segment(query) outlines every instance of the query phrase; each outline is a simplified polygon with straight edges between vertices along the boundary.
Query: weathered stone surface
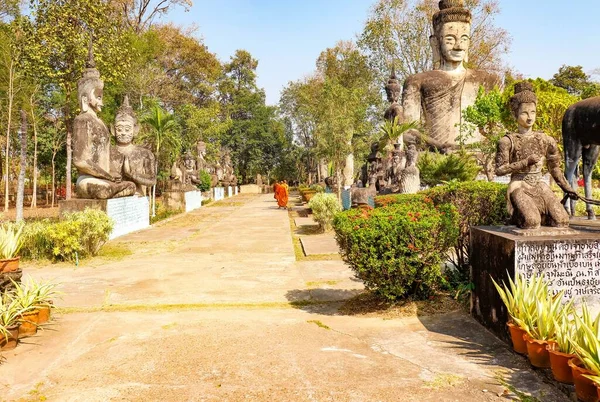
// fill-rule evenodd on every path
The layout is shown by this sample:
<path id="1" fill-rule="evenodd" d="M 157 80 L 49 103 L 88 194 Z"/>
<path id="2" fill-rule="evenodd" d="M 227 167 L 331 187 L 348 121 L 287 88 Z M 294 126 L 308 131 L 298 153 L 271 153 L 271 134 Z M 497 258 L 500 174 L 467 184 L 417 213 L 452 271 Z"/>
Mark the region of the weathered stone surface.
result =
<path id="1" fill-rule="evenodd" d="M 574 298 L 576 303 L 586 300 L 594 308 L 600 308 L 600 231 L 578 231 L 574 234 L 566 234 L 547 236 L 541 231 L 538 236 L 531 235 L 525 236 L 509 233 L 512 229 L 493 227 L 473 227 L 471 231 L 471 250 L 470 261 L 472 268 L 472 280 L 475 286 L 472 296 L 471 312 L 480 322 L 502 338 L 509 339 L 506 324 L 508 317 L 505 307 L 492 282 L 492 278 L 498 282 L 504 281 L 508 284 L 508 276 L 514 278 L 518 273 L 529 277 L 535 274 L 543 274 L 548 281 L 550 289 L 555 291 L 566 290 L 567 297 Z"/>
<path id="2" fill-rule="evenodd" d="M 21 280 L 23 274 L 22 269 L 20 269 L 14 272 L 4 273 L 0 273 L 0 294 L 4 294 L 5 291 L 8 291 L 14 288 L 13 281 L 19 283 Z"/>
<path id="3" fill-rule="evenodd" d="M 263 191 L 261 187 L 255 184 L 247 184 L 245 185 L 241 185 L 240 188 L 240 193 L 243 194 L 261 194 Z"/>
<path id="4" fill-rule="evenodd" d="M 83 76 L 78 83 L 78 96 L 81 112 L 73 121 L 73 163 L 79 174 L 76 185 L 76 192 L 79 198 L 92 199 L 106 199 L 133 195 L 136 191 L 136 184 L 130 181 L 122 181 L 122 172 L 113 170 L 111 164 L 110 135 L 106 126 L 97 115 L 103 105 L 102 96 L 104 83 L 100 79 L 100 74 L 95 67 L 91 43 L 89 56 Z"/>
<path id="5" fill-rule="evenodd" d="M 202 193 L 197 190 L 195 191 L 189 191 L 185 192 L 179 191 L 167 191 L 163 192 L 163 201 L 167 209 L 177 211 L 181 211 L 188 212 L 200 208 L 202 204 Z"/>
<path id="6" fill-rule="evenodd" d="M 449 2 L 445 1 L 440 2 L 440 11 L 433 16 L 433 24 L 434 32 L 430 40 L 434 56 L 434 70 L 412 75 L 405 80 L 401 102 L 404 122 L 423 121 L 429 137 L 426 141 L 433 147 L 443 150 L 456 145 L 463 110 L 474 103 L 480 86 L 490 90 L 501 81 L 497 76 L 484 71 L 466 69 L 464 63 L 467 59 L 471 27 L 471 12 L 464 7 L 463 0 Z M 450 35 L 456 39 L 451 44 L 445 39 Z M 478 141 L 479 137 L 471 140 Z"/>
<path id="7" fill-rule="evenodd" d="M 325 234 L 305 236 L 300 237 L 300 241 L 302 245 L 304 253 L 307 256 L 315 255 L 334 254 L 339 254 L 339 249 L 337 243 L 332 233 L 325 233 Z"/>
<path id="8" fill-rule="evenodd" d="M 536 117 L 537 98 L 535 94 L 531 83 L 524 81 L 515 85 L 515 94 L 510 101 L 512 112 L 518 123 L 518 133 L 505 135 L 498 143 L 496 158 L 496 176 L 511 174 L 511 181 L 508 188 L 508 209 L 512 217 L 512 223 L 523 229 L 536 229 L 541 226 L 564 227 L 569 226 L 569 216 L 548 184 L 543 181 L 543 169 L 546 164 L 548 171 L 561 189 L 572 197 L 577 198 L 577 195 L 566 181 L 560 166 L 562 158 L 556 142 L 553 138 L 541 132 L 536 132 L 532 130 Z"/>

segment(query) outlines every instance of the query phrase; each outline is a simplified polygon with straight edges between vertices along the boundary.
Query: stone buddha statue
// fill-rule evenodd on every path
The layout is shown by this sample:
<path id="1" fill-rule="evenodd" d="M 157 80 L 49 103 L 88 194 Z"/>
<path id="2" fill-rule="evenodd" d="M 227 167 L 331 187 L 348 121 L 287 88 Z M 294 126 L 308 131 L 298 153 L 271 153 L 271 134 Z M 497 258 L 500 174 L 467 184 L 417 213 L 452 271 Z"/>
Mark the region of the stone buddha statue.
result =
<path id="1" fill-rule="evenodd" d="M 81 112 L 73 121 L 73 162 L 79 174 L 76 184 L 76 193 L 79 198 L 96 199 L 107 199 L 134 195 L 137 186 L 131 181 L 123 181 L 121 171 L 111 171 L 110 138 L 109 130 L 97 115 L 103 105 L 102 99 L 103 89 L 103 82 L 98 71 L 95 67 L 91 43 L 88 58 L 83 76 L 78 83 L 78 98 Z"/>
<path id="2" fill-rule="evenodd" d="M 507 134 L 498 142 L 496 158 L 496 174 L 500 176 L 510 174 L 511 180 L 507 190 L 508 208 L 512 216 L 512 222 L 522 229 L 536 229 L 542 226 L 565 227 L 569 226 L 569 215 L 552 190 L 543 180 L 542 176 L 544 164 L 558 186 L 571 198 L 576 199 L 577 195 L 567 182 L 560 167 L 562 156 L 554 139 L 543 132 L 536 132 L 532 130 L 536 117 L 537 98 L 530 82 L 524 81 L 515 85 L 515 94 L 510 101 L 511 110 L 518 123 L 518 133 Z"/>
<path id="3" fill-rule="evenodd" d="M 197 161 L 196 166 L 198 171 L 207 171 L 208 166 L 206 160 L 205 161 L 206 151 L 206 143 L 202 141 L 198 141 L 196 145 L 197 151 Z"/>
<path id="4" fill-rule="evenodd" d="M 198 171 L 196 167 L 196 162 L 194 157 L 190 151 L 189 151 L 184 154 L 183 158 L 184 178 L 185 184 L 189 186 L 193 186 L 196 190 L 195 186 L 200 183 L 198 176 Z"/>
<path id="5" fill-rule="evenodd" d="M 490 90 L 501 83 L 496 75 L 483 71 L 467 69 L 464 64 L 468 59 L 472 15 L 469 10 L 465 8 L 463 0 L 441 0 L 439 4 L 439 11 L 433 15 L 433 34 L 430 38 L 430 43 L 433 50 L 434 70 L 409 76 L 404 83 L 401 103 L 404 122 L 420 121 L 424 123 L 428 145 L 442 151 L 446 151 L 456 145 L 457 139 L 460 133 L 460 125 L 463 110 L 474 103 L 480 86 Z M 478 141 L 477 137 L 471 141 Z"/>
<path id="6" fill-rule="evenodd" d="M 233 186 L 237 185 L 237 179 L 234 173 L 234 170 L 232 166 L 231 159 L 230 151 L 226 150 L 223 155 L 222 164 L 222 170 L 223 174 L 222 178 L 220 178 L 225 186 L 229 186 L 229 185 Z"/>
<path id="7" fill-rule="evenodd" d="M 394 121 L 397 117 L 399 121 L 402 117 L 402 108 L 398 103 L 402 91 L 402 87 L 399 82 L 397 78 L 394 69 L 385 87 L 387 98 L 390 103 L 390 105 L 384 114 L 385 120 Z"/>
<path id="8" fill-rule="evenodd" d="M 418 152 L 414 144 L 409 144 L 406 153 L 406 167 L 400 172 L 399 187 L 399 192 L 403 194 L 416 194 L 420 189 L 420 172 L 417 166 L 418 158 Z"/>
<path id="9" fill-rule="evenodd" d="M 123 103 L 117 112 L 115 120 L 115 130 L 116 146 L 111 152 L 111 161 L 113 165 L 113 170 L 122 172 L 123 177 L 135 183 L 136 187 L 136 195 L 145 196 L 148 194 L 148 188 L 156 184 L 156 164 L 154 155 L 151 151 L 141 146 L 134 145 L 132 141 L 139 131 L 139 127 L 137 119 L 132 107 L 130 106 L 128 97 L 125 96 Z"/>

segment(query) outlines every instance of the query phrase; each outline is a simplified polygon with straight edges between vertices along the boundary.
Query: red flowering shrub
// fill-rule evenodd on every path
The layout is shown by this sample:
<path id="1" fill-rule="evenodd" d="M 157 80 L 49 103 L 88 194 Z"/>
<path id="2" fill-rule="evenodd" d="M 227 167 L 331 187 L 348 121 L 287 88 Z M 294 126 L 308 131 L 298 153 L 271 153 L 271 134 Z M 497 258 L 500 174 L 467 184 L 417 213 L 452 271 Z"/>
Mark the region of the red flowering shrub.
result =
<path id="1" fill-rule="evenodd" d="M 406 202 L 387 206 L 368 211 L 354 209 L 338 214 L 334 220 L 334 228 L 343 259 L 350 265 L 357 277 L 364 281 L 366 288 L 374 291 L 391 300 L 411 296 L 426 298 L 437 285 L 440 275 L 440 268 L 450 247 L 455 244 L 458 234 L 458 215 L 455 208 L 448 204 L 434 205 L 432 201 L 421 195 L 413 195 L 406 198 Z"/>

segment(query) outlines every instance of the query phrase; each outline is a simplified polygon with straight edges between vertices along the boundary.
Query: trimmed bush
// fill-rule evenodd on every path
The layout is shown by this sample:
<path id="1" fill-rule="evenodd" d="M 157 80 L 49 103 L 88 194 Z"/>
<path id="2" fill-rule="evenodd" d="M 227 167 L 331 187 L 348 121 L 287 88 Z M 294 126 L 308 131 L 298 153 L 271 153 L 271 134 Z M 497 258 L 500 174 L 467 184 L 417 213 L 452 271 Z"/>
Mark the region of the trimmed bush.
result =
<path id="1" fill-rule="evenodd" d="M 454 180 L 462 182 L 474 180 L 479 172 L 480 169 L 474 156 L 466 152 L 459 152 L 446 155 L 429 152 L 421 153 L 418 163 L 418 167 L 420 172 L 421 185 L 434 186 Z"/>
<path id="2" fill-rule="evenodd" d="M 411 203 L 416 202 L 427 202 L 427 197 L 422 193 L 415 194 L 392 194 L 376 196 L 374 200 L 376 208 L 381 207 L 385 207 L 390 205 L 399 204 Z"/>
<path id="3" fill-rule="evenodd" d="M 313 211 L 313 218 L 320 226 L 323 231 L 327 231 L 331 230 L 331 225 L 336 214 L 342 211 L 342 207 L 336 195 L 332 194 L 318 193 L 312 197 L 307 206 Z"/>
<path id="4" fill-rule="evenodd" d="M 453 182 L 443 186 L 439 186 L 426 190 L 421 194 L 432 199 L 435 205 L 449 203 L 456 207 L 459 215 L 457 230 L 459 234 L 457 241 L 454 245 L 454 251 L 452 261 L 465 279 L 469 276 L 470 230 L 471 226 L 495 226 L 507 224 L 510 217 L 507 210 L 507 203 L 506 199 L 507 185 L 483 181 L 472 181 L 470 182 Z"/>
<path id="5" fill-rule="evenodd" d="M 199 183 L 197 187 L 198 187 L 200 191 L 205 192 L 210 190 L 211 186 L 211 177 L 209 173 L 203 170 L 199 170 L 199 175 L 200 185 Z"/>
<path id="6" fill-rule="evenodd" d="M 24 230 L 24 244 L 21 250 L 21 254 L 24 258 L 37 259 L 44 258 L 71 261 L 89 256 L 96 256 L 103 244 L 107 241 L 114 226 L 114 222 L 104 212 L 93 209 L 86 209 L 85 211 L 74 213 L 67 216 L 63 220 L 57 221 L 46 220 L 27 223 Z"/>
<path id="7" fill-rule="evenodd" d="M 458 234 L 458 215 L 455 208 L 449 204 L 435 205 L 424 197 L 414 197 L 413 201 L 369 210 L 351 210 L 337 214 L 333 223 L 343 259 L 350 265 L 357 277 L 364 281 L 366 288 L 373 291 L 390 300 L 394 300 L 411 296 L 422 298 L 429 296 L 436 287 L 440 277 L 441 266 L 450 247 L 455 244 Z"/>

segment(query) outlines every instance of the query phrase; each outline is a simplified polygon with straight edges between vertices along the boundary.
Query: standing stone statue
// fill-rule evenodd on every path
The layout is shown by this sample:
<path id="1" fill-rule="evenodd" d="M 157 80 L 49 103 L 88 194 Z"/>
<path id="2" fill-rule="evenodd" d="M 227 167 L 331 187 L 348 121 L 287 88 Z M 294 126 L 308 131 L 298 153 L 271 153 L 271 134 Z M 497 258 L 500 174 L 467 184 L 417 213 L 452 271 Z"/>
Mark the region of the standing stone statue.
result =
<path id="1" fill-rule="evenodd" d="M 110 138 L 109 130 L 97 115 L 103 105 L 102 98 L 104 85 L 99 72 L 95 67 L 91 42 L 88 57 L 83 77 L 78 81 L 78 98 L 81 112 L 73 121 L 73 162 L 79 173 L 76 185 L 76 193 L 79 198 L 96 199 L 106 199 L 133 195 L 136 191 L 136 184 L 130 181 L 123 181 L 121 172 L 111 171 Z"/>
<path id="2" fill-rule="evenodd" d="M 206 143 L 202 141 L 198 141 L 196 145 L 197 147 L 197 160 L 196 165 L 198 171 L 207 171 L 208 169 L 208 165 L 205 159 L 206 153 Z"/>
<path id="3" fill-rule="evenodd" d="M 397 117 L 399 121 L 402 117 L 402 108 L 398 103 L 401 94 L 402 88 L 395 74 L 394 69 L 385 87 L 387 98 L 390 103 L 390 105 L 383 115 L 385 119 L 393 122 Z"/>
<path id="4" fill-rule="evenodd" d="M 401 172 L 399 187 L 399 192 L 403 194 L 416 194 L 420 189 L 420 172 L 417 166 L 418 158 L 418 152 L 414 144 L 410 144 L 406 152 L 406 167 Z"/>
<path id="5" fill-rule="evenodd" d="M 508 208 L 514 224 L 523 229 L 535 229 L 541 226 L 566 227 L 570 224 L 568 214 L 551 189 L 542 179 L 542 170 L 545 162 L 550 173 L 560 188 L 572 198 L 577 198 L 576 194 L 567 182 L 560 168 L 561 154 L 554 139 L 542 132 L 536 132 L 532 130 L 536 117 L 537 98 L 530 82 L 524 81 L 515 85 L 515 94 L 510 101 L 511 110 L 518 123 L 518 133 L 508 134 L 501 139 L 497 147 L 496 164 L 496 176 L 511 174 L 511 181 L 508 188 Z"/>
<path id="6" fill-rule="evenodd" d="M 233 186 L 237 185 L 237 179 L 234 173 L 234 170 L 232 166 L 231 158 L 229 150 L 225 150 L 223 154 L 222 163 L 222 176 L 220 179 L 225 186 Z"/>
<path id="7" fill-rule="evenodd" d="M 466 69 L 464 64 L 468 59 L 472 15 L 469 10 L 465 8 L 463 0 L 443 0 L 438 3 L 440 9 L 433 17 L 433 34 L 430 39 L 434 57 L 434 70 L 409 76 L 404 83 L 402 101 L 403 122 L 421 121 L 425 123 L 428 144 L 444 152 L 455 146 L 460 132 L 460 126 L 463 109 L 474 104 L 480 85 L 489 90 L 500 83 L 497 76 L 484 71 Z"/>
<path id="8" fill-rule="evenodd" d="M 400 187 L 401 177 L 403 171 L 406 167 L 407 159 L 404 151 L 401 151 L 398 145 L 392 154 L 391 166 L 388 175 L 388 185 L 392 192 L 396 192 L 400 191 Z"/>
<path id="9" fill-rule="evenodd" d="M 155 158 L 151 151 L 141 146 L 134 145 L 132 141 L 139 131 L 139 127 L 136 115 L 129 103 L 129 98 L 125 96 L 123 103 L 117 112 L 115 120 L 115 129 L 116 147 L 111 150 L 111 161 L 113 170 L 122 173 L 123 177 L 135 183 L 136 187 L 136 195 L 143 196 L 148 195 L 148 188 L 156 184 L 156 172 L 157 168 Z"/>

